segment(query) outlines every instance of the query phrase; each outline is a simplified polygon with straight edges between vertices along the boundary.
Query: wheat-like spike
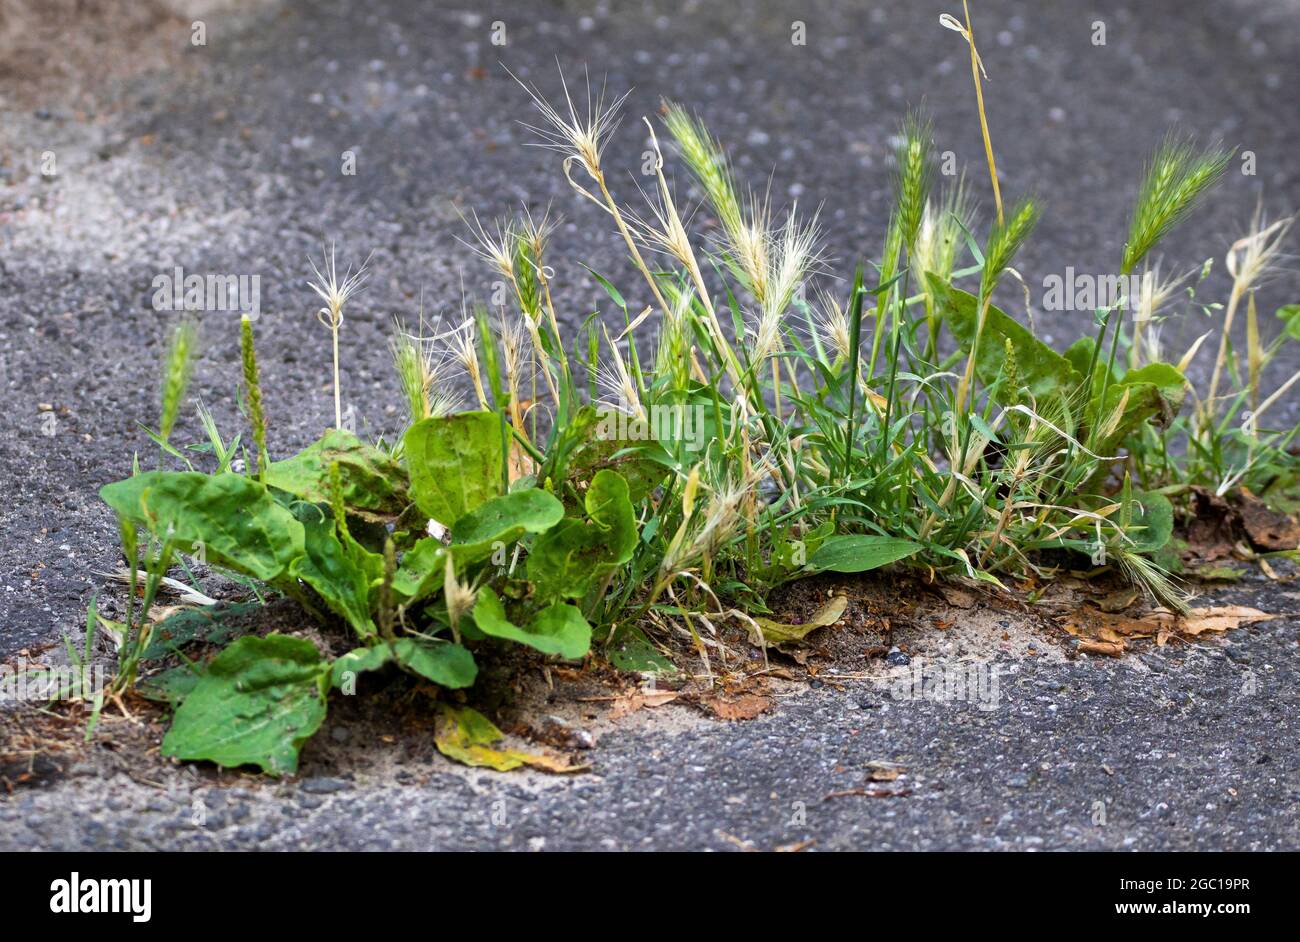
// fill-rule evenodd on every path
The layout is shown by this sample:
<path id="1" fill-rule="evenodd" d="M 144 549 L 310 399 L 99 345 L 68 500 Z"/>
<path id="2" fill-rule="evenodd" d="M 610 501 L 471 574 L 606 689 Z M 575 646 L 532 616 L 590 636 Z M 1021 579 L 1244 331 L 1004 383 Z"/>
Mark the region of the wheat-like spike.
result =
<path id="1" fill-rule="evenodd" d="M 933 167 L 931 159 L 932 141 L 932 130 L 929 120 L 914 112 L 908 115 L 904 122 L 895 155 L 896 164 L 895 173 L 896 206 L 902 237 L 910 255 L 914 254 L 925 208 L 933 181 Z"/>
<path id="2" fill-rule="evenodd" d="M 178 323 L 172 334 L 164 362 L 161 390 L 161 404 L 159 426 L 159 437 L 165 442 L 169 440 L 193 372 L 193 362 L 198 342 L 197 329 L 193 321 L 186 319 Z"/>
<path id="3" fill-rule="evenodd" d="M 680 105 L 664 101 L 664 123 L 677 144 L 683 159 L 704 190 L 708 200 L 729 238 L 736 240 L 744 224 L 744 215 L 734 179 L 722 148 L 698 117 L 692 115 Z"/>
<path id="4" fill-rule="evenodd" d="M 308 258 L 316 280 L 309 279 L 307 283 L 326 304 L 317 311 L 317 319 L 332 332 L 333 384 L 336 428 L 342 428 L 342 419 L 339 356 L 339 331 L 343 321 L 343 310 L 350 297 L 363 286 L 368 277 L 367 267 L 370 255 L 355 272 L 350 267 L 339 281 L 335 257 L 335 246 L 331 243 L 328 254 L 324 254 L 323 267 L 318 267 L 313 259 Z"/>
<path id="5" fill-rule="evenodd" d="M 989 298 L 998 281 L 1036 225 L 1040 215 L 1040 209 L 1033 199 L 1025 199 L 1013 206 L 1006 215 L 1006 222 L 995 221 L 990 232 L 985 253 L 985 262 L 981 282 L 981 294 L 985 299 Z"/>
<path id="6" fill-rule="evenodd" d="M 1231 156 L 1231 151 L 1217 145 L 1198 151 L 1191 141 L 1171 135 L 1160 145 L 1148 165 L 1132 215 L 1122 260 L 1122 273 L 1129 274 L 1160 240 L 1186 216 L 1208 189 L 1216 183 L 1226 169 Z"/>
<path id="7" fill-rule="evenodd" d="M 472 211 L 469 217 L 461 216 L 462 220 L 470 231 L 473 242 L 456 237 L 459 242 L 485 261 L 508 280 L 514 279 L 514 264 L 513 251 L 517 235 L 512 221 L 499 219 L 492 222 L 490 228 L 481 222 L 476 212 Z"/>

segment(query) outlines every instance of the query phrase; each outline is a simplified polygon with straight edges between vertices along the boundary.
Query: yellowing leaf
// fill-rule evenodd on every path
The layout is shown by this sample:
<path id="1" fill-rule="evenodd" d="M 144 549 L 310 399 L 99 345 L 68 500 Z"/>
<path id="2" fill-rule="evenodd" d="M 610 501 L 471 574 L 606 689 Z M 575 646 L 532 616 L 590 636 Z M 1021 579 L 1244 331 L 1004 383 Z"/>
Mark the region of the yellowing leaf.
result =
<path id="1" fill-rule="evenodd" d="M 782 623 L 767 618 L 757 617 L 753 619 L 761 630 L 761 634 L 751 625 L 749 629 L 751 642 L 757 645 L 772 646 L 793 642 L 801 641 L 815 629 L 833 625 L 841 618 L 847 608 L 848 600 L 845 596 L 836 596 L 827 603 L 805 623 L 797 624 Z"/>
<path id="2" fill-rule="evenodd" d="M 571 764 L 566 758 L 512 749 L 500 750 L 490 746 L 503 738 L 503 734 L 490 720 L 471 708 L 439 704 L 442 715 L 436 724 L 435 743 L 442 755 L 468 766 L 491 768 L 498 771 L 507 771 L 527 765 L 552 773 L 567 773 L 581 771 L 588 766 Z"/>

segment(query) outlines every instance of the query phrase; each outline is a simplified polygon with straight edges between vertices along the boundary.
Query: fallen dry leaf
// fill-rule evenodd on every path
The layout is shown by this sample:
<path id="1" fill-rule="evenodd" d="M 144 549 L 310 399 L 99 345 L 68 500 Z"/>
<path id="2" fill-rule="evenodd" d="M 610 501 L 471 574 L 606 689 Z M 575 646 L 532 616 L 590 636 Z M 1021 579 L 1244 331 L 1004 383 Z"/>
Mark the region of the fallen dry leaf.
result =
<path id="1" fill-rule="evenodd" d="M 729 721 L 747 720 L 755 718 L 770 708 L 774 704 L 771 698 L 756 694 L 743 694 L 730 698 L 715 694 L 702 697 L 699 703 L 718 718 Z"/>
<path id="2" fill-rule="evenodd" d="M 1234 523 L 1236 515 L 1225 499 L 1202 488 L 1193 488 L 1193 518 L 1187 529 L 1188 552 L 1184 556 L 1206 563 L 1231 557 L 1234 549 Z"/>
<path id="3" fill-rule="evenodd" d="M 1203 634 L 1229 631 L 1242 626 L 1277 617 L 1256 609 L 1240 606 L 1218 606 L 1192 609 L 1186 616 L 1179 616 L 1164 610 L 1156 610 L 1136 618 L 1111 614 L 1084 607 L 1070 614 L 1060 623 L 1066 632 L 1080 639 L 1076 648 L 1083 653 L 1118 656 L 1127 649 L 1129 639 L 1154 638 L 1159 646 L 1165 644 L 1170 637 L 1184 636 L 1195 637 Z"/>
<path id="4" fill-rule="evenodd" d="M 844 596 L 835 596 L 806 622 L 798 624 L 783 623 L 760 617 L 754 617 L 752 621 L 758 625 L 757 630 L 753 624 L 749 625 L 750 640 L 753 644 L 768 647 L 802 640 L 815 629 L 835 624 L 843 615 L 848 605 L 848 599 Z"/>
<path id="5" fill-rule="evenodd" d="M 1127 649 L 1124 641 L 1102 641 L 1080 640 L 1076 649 L 1084 653 L 1112 656 L 1119 656 Z"/>
<path id="6" fill-rule="evenodd" d="M 1244 625 L 1272 619 L 1277 616 L 1253 608 L 1238 606 L 1219 606 L 1193 609 L 1187 616 L 1176 623 L 1176 630 L 1180 633 L 1194 636 L 1209 632 L 1222 632 L 1232 630 Z"/>
<path id="7" fill-rule="evenodd" d="M 879 782 L 889 782 L 897 780 L 905 770 L 904 767 L 882 762 L 872 762 L 867 764 L 869 769 L 867 775 L 868 781 Z"/>
<path id="8" fill-rule="evenodd" d="M 966 610 L 974 608 L 977 603 L 977 596 L 972 592 L 951 584 L 940 584 L 939 589 L 947 604 L 955 608 Z"/>
<path id="9" fill-rule="evenodd" d="M 1294 518 L 1271 508 L 1253 495 L 1244 493 L 1239 497 L 1237 508 L 1244 529 L 1251 542 L 1257 550 L 1268 552 L 1294 550 L 1300 547 L 1300 523 Z"/>
<path id="10" fill-rule="evenodd" d="M 616 699 L 610 708 L 606 718 L 611 721 L 615 721 L 644 708 L 651 708 L 660 706 L 671 702 L 680 696 L 680 692 L 669 690 L 639 690 Z"/>
<path id="11" fill-rule="evenodd" d="M 1136 603 L 1140 596 L 1140 590 L 1131 587 L 1110 593 L 1097 601 L 1098 606 L 1103 612 L 1112 613 L 1118 613 L 1126 611 Z"/>

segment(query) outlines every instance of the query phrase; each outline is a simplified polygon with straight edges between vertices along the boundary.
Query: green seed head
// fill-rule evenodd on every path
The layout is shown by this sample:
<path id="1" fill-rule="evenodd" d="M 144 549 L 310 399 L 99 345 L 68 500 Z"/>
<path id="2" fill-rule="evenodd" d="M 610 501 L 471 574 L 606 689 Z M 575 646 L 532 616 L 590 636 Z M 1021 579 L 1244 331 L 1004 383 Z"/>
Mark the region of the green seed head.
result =
<path id="1" fill-rule="evenodd" d="M 159 427 L 159 433 L 164 442 L 168 440 L 173 429 L 192 374 L 193 360 L 197 346 L 197 329 L 192 321 L 186 320 L 179 323 L 173 332 L 164 364 L 161 397 L 161 409 Z"/>

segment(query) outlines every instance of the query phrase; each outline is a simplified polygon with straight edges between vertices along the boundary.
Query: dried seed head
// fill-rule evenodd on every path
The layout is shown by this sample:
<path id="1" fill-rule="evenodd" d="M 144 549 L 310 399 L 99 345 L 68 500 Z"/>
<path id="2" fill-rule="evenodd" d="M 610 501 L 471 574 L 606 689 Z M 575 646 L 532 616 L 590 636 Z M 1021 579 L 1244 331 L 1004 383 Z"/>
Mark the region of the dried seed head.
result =
<path id="1" fill-rule="evenodd" d="M 306 282 L 321 298 L 326 304 L 318 313 L 318 320 L 335 330 L 343 321 L 343 309 L 348 300 L 363 286 L 368 277 L 369 256 L 355 272 L 349 267 L 340 282 L 338 278 L 335 257 L 335 247 L 332 242 L 322 264 L 319 268 L 314 259 L 309 259 L 315 278 Z"/>
<path id="2" fill-rule="evenodd" d="M 527 85 L 511 73 L 532 99 L 544 120 L 541 125 L 524 125 L 541 139 L 536 145 L 566 155 L 566 161 L 575 160 L 581 164 L 592 179 L 598 180 L 602 177 L 601 164 L 602 152 L 605 144 L 620 122 L 618 112 L 627 96 L 626 92 L 607 104 L 603 87 L 593 101 L 589 74 L 587 74 L 585 115 L 580 117 L 563 75 L 561 75 L 565 104 L 562 111 L 551 105 L 535 87 Z"/>
<path id="3" fill-rule="evenodd" d="M 1281 247 L 1297 217 L 1293 216 L 1280 219 L 1270 224 L 1265 217 L 1261 206 L 1257 206 L 1249 232 L 1230 247 L 1225 259 L 1226 266 L 1235 283 L 1237 292 L 1241 294 L 1259 287 L 1265 276 L 1282 256 Z"/>
<path id="4" fill-rule="evenodd" d="M 508 220 L 494 220 L 489 228 L 481 222 L 476 212 L 471 211 L 471 216 L 467 218 L 462 215 L 462 220 L 470 230 L 473 242 L 457 239 L 511 282 L 514 278 L 513 257 L 515 241 L 517 234 L 512 223 Z"/>
<path id="5" fill-rule="evenodd" d="M 848 312 L 830 292 L 822 291 L 819 295 L 819 303 L 815 310 L 815 327 L 823 343 L 829 347 L 837 357 L 847 357 L 850 351 L 850 328 Z"/>

